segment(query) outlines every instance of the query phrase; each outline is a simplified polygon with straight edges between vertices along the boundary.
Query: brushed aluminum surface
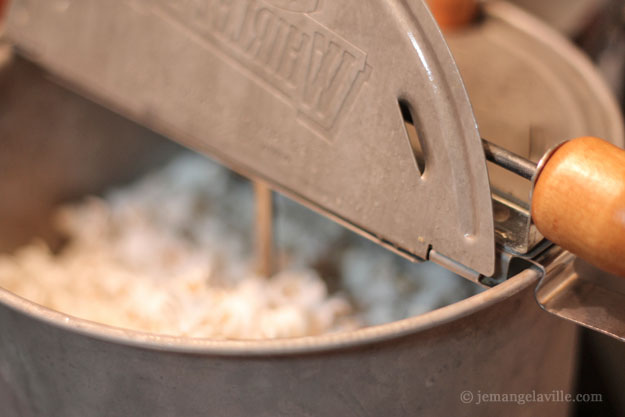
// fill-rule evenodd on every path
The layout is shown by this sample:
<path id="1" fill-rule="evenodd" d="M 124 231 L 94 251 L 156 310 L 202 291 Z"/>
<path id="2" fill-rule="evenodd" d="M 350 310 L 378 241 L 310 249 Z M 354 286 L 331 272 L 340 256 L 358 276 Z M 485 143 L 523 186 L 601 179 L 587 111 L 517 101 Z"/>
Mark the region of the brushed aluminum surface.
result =
<path id="1" fill-rule="evenodd" d="M 415 260 L 426 259 L 431 249 L 486 276 L 494 273 L 494 230 L 488 175 L 476 123 L 462 80 L 439 30 L 422 0 L 268 1 L 263 0 L 211 1 L 126 1 L 73 0 L 53 1 L 15 0 L 9 12 L 7 34 L 21 52 L 90 97 L 182 143 L 212 155 L 245 174 L 265 180 L 279 190 Z M 410 107 L 425 154 L 425 170 L 422 176 L 404 126 L 399 99 Z"/>
<path id="2" fill-rule="evenodd" d="M 0 398 L 3 416 L 83 417 L 93 415 L 207 416 L 379 416 L 448 415 L 567 416 L 568 403 L 535 403 L 523 405 L 498 403 L 464 404 L 460 396 L 463 391 L 491 393 L 571 392 L 577 343 L 576 326 L 543 313 L 536 305 L 532 294 L 538 278 L 536 271 L 527 270 L 503 284 L 468 299 L 424 315 L 381 326 L 341 334 L 279 341 L 243 342 L 177 338 L 118 329 L 70 317 L 31 303 L 0 289 Z M 60 200 L 99 190 L 105 185 L 132 175 L 142 165 L 176 150 L 166 141 L 48 82 L 40 70 L 17 58 L 1 75 L 0 109 L 11 109 L 10 117 L 0 118 L 3 175 L 0 179 L 0 194 L 12 196 L 0 200 L 3 223 L 15 223 L 15 232 L 32 233 L 19 227 L 44 215 L 41 211 L 23 212 L 30 208 L 47 209 Z M 10 248 L 9 236 L 3 233 L 0 240 Z"/>

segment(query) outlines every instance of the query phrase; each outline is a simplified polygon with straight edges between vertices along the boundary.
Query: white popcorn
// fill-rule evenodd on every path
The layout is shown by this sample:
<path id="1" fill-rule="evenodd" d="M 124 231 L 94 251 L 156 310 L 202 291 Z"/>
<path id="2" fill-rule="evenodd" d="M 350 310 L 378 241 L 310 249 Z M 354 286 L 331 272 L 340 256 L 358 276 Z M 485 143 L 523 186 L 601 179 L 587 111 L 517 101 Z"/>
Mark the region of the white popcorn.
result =
<path id="1" fill-rule="evenodd" d="M 475 292 L 467 283 L 445 271 L 426 266 L 426 273 L 378 247 L 358 239 L 339 226 L 283 198 L 278 198 L 276 236 L 280 251 L 281 272 L 270 278 L 259 277 L 254 272 L 251 252 L 253 209 L 253 194 L 248 183 L 237 178 L 218 165 L 196 155 L 185 154 L 133 184 L 110 192 L 102 198 L 88 196 L 81 203 L 60 207 L 57 218 L 59 229 L 69 237 L 68 244 L 57 254 L 53 254 L 43 241 L 36 241 L 10 255 L 0 255 L 0 286 L 35 302 L 67 314 L 118 327 L 164 334 L 221 339 L 253 339 L 299 337 L 354 329 L 364 325 L 393 321 L 456 301 Z M 336 275 L 326 279 L 347 291 L 330 293 L 326 283 L 311 265 L 338 253 Z"/>

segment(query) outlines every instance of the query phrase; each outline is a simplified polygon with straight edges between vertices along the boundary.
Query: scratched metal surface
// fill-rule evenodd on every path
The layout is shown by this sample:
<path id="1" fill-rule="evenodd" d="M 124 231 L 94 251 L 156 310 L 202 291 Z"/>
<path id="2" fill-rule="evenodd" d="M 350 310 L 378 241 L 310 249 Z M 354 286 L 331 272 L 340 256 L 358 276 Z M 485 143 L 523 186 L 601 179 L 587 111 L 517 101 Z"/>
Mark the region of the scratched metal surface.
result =
<path id="1" fill-rule="evenodd" d="M 69 0 L 57 1 L 15 0 L 8 15 L 8 34 L 20 51 L 86 95 L 186 145 L 215 156 L 241 172 L 270 181 L 277 188 L 370 237 L 400 248 L 408 256 L 426 258 L 430 248 L 483 274 L 491 276 L 494 266 L 494 240 L 492 208 L 487 170 L 473 113 L 458 71 L 438 29 L 421 0 L 350 1 L 282 0 L 186 1 L 127 1 Z M 397 101 L 403 99 L 411 106 L 427 162 L 423 175 L 419 172 Z"/>

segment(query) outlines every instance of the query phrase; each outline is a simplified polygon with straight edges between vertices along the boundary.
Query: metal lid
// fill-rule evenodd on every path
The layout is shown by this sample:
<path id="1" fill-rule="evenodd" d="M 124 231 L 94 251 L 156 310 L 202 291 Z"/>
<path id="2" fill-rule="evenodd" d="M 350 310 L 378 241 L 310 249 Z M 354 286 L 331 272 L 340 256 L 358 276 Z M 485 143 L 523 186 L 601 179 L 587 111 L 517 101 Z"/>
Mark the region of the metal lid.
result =
<path id="1" fill-rule="evenodd" d="M 201 2 L 68 0 L 63 3 L 15 0 L 9 13 L 8 35 L 21 51 L 76 88 L 124 114 L 183 143 L 214 156 L 242 172 L 268 181 L 281 191 L 405 255 L 425 259 L 433 252 L 440 259 L 448 258 L 487 276 L 494 272 L 494 228 L 488 173 L 473 111 L 456 66 L 436 24 L 422 0 L 262 1 Z M 419 137 L 411 142 L 404 126 L 412 121 Z"/>

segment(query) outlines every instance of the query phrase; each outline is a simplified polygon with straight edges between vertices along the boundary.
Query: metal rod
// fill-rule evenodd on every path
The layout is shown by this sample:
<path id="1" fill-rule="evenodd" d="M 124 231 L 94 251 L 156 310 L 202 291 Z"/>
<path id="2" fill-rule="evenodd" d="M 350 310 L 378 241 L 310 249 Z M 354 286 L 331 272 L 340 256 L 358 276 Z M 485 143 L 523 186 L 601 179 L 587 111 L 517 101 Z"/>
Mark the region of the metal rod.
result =
<path id="1" fill-rule="evenodd" d="M 263 182 L 255 180 L 253 182 L 255 198 L 255 244 L 257 268 L 257 273 L 265 277 L 271 277 L 274 272 L 273 245 L 273 199 L 272 190 Z"/>
<path id="2" fill-rule="evenodd" d="M 515 154 L 507 150 L 484 139 L 482 139 L 483 146 L 485 154 L 487 160 L 492 162 L 526 179 L 531 181 L 537 170 L 537 164 L 525 158 Z"/>

